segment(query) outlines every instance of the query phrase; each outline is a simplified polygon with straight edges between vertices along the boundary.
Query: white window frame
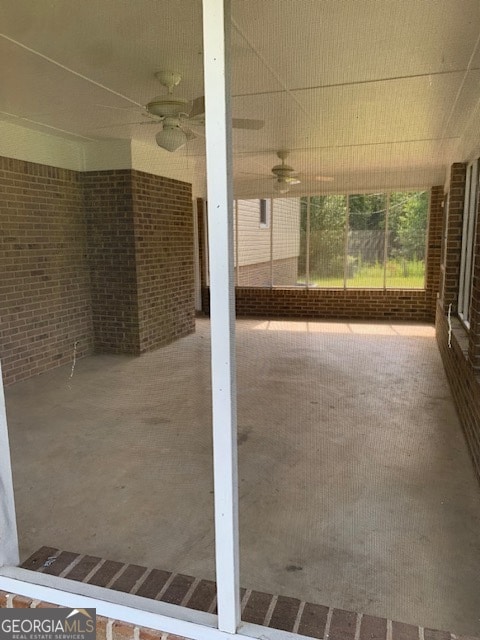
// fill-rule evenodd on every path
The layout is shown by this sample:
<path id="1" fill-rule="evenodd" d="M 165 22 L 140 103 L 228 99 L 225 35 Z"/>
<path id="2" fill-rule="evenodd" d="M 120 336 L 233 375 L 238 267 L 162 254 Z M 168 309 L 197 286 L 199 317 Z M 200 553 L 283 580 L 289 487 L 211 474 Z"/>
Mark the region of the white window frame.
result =
<path id="1" fill-rule="evenodd" d="M 479 170 L 480 159 L 476 159 L 467 166 L 463 219 L 460 274 L 458 300 L 458 316 L 468 330 L 470 328 L 469 315 L 472 287 L 474 260 L 475 223 L 478 204 L 480 171 Z"/>
<path id="2" fill-rule="evenodd" d="M 298 640 L 304 636 L 248 623 L 240 622 L 238 526 L 238 500 L 234 326 L 235 322 L 233 276 L 233 218 L 230 97 L 229 92 L 230 63 L 229 56 L 230 0 L 203 0 L 203 19 L 208 199 L 210 290 L 211 294 L 212 382 L 214 488 L 214 511 L 216 542 L 217 615 L 202 612 L 24 569 L 18 567 L 19 557 L 10 456 L 3 385 L 0 384 L 0 548 L 0 590 L 73 608 L 96 608 L 97 615 L 198 640 L 225 640 L 235 638 L 263 638 L 275 640 Z"/>

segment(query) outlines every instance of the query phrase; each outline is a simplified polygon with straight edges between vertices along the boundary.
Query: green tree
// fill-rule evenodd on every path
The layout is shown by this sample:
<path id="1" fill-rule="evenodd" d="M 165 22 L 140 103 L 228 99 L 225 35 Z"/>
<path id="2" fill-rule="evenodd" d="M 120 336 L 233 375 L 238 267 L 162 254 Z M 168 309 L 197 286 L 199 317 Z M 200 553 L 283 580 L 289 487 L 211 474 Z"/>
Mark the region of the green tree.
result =
<path id="1" fill-rule="evenodd" d="M 341 277 L 343 273 L 344 238 L 346 218 L 346 197 L 342 195 L 324 195 L 310 197 L 310 233 L 309 244 L 310 248 L 309 261 L 309 268 L 311 277 Z M 307 198 L 303 198 L 301 205 L 301 231 L 306 233 L 307 225 Z M 303 250 L 300 256 L 299 269 L 306 269 L 306 243 L 303 243 Z"/>
<path id="2" fill-rule="evenodd" d="M 426 233 L 428 214 L 428 196 L 427 191 L 421 192 L 400 192 L 391 194 L 389 214 L 390 252 L 391 257 L 399 257 L 409 260 L 425 260 Z"/>
<path id="3" fill-rule="evenodd" d="M 383 193 L 375 194 L 357 194 L 349 196 L 349 228 L 354 231 L 379 230 L 385 230 L 386 195 Z"/>

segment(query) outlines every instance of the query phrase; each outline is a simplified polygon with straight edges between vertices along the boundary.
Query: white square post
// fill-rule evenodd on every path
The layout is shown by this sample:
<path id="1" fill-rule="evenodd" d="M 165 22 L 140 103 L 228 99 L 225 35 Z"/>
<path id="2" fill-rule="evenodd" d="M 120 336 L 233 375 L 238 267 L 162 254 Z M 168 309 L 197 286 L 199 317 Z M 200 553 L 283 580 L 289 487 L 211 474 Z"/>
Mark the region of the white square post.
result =
<path id="1" fill-rule="evenodd" d="M 235 308 L 233 274 L 233 205 L 230 95 L 230 0 L 203 0 L 203 22 L 207 171 L 208 224 L 209 244 L 211 339 L 213 428 L 214 486 L 218 626 L 220 630 L 235 634 L 240 621 L 238 520 L 238 495 L 235 362 Z"/>
<path id="2" fill-rule="evenodd" d="M 7 424 L 5 400 L 3 386 L 1 364 L 0 365 L 0 566 L 11 565 L 17 565 L 19 562 L 19 554 L 12 478 L 9 441 Z"/>

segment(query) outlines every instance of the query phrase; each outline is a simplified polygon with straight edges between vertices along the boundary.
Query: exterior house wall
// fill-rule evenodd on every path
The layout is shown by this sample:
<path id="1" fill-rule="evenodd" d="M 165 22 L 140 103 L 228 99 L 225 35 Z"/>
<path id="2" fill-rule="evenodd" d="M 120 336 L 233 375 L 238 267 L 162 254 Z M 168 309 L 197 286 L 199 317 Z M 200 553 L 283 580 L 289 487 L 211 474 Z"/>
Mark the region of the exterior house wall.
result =
<path id="1" fill-rule="evenodd" d="M 273 259 L 299 258 L 300 246 L 299 240 L 300 236 L 299 228 L 300 222 L 300 200 L 296 198 L 275 198 L 272 202 L 272 207 L 269 225 L 263 229 L 260 225 L 260 200 L 237 200 L 238 232 L 238 265 L 243 266 L 262 262 L 270 260 L 271 233 L 273 237 Z"/>
<path id="2" fill-rule="evenodd" d="M 270 254 L 271 236 L 270 225 L 266 228 L 260 228 L 260 200 L 237 200 L 235 231 L 239 230 L 234 244 L 235 256 L 238 260 L 238 266 L 242 267 L 263 262 L 268 262 L 270 259 Z"/>
<path id="3" fill-rule="evenodd" d="M 294 286 L 297 281 L 298 258 L 300 251 L 300 200 L 296 198 L 276 198 L 271 201 L 271 209 L 268 226 L 260 227 L 260 200 L 238 200 L 236 209 L 237 221 L 235 225 L 235 261 L 238 261 L 236 279 L 238 286 L 247 287 L 258 287 L 269 286 L 273 283 L 280 283 L 285 286 Z M 270 254 L 272 250 L 274 264 L 270 265 Z"/>
<path id="4" fill-rule="evenodd" d="M 93 342 L 89 273 L 87 259 L 86 227 L 84 218 L 81 185 L 77 172 L 0 156 L 0 290 L 2 305 L 0 324 L 0 355 L 5 385 L 11 384 L 71 361 L 75 350 L 77 358 L 92 352 Z"/>

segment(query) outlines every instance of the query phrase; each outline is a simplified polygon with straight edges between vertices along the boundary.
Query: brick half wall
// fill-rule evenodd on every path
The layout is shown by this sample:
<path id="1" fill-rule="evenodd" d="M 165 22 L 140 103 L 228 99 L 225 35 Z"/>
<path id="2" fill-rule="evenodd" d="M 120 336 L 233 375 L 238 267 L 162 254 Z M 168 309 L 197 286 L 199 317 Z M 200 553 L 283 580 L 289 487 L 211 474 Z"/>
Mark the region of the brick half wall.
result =
<path id="1" fill-rule="evenodd" d="M 361 319 L 374 320 L 385 319 L 427 321 L 433 321 L 429 306 L 429 297 L 426 291 L 383 290 L 299 289 L 252 289 L 236 288 L 236 312 L 238 316 L 250 316 L 340 319 Z"/>
<path id="2" fill-rule="evenodd" d="M 451 341 L 449 347 L 449 335 L 448 318 L 444 311 L 442 304 L 439 302 L 437 306 L 436 323 L 436 337 L 446 373 L 451 389 L 477 477 L 480 483 L 480 372 L 475 371 L 468 357 L 468 347 L 469 339 L 465 329 L 457 318 L 451 317 L 452 326 Z"/>

